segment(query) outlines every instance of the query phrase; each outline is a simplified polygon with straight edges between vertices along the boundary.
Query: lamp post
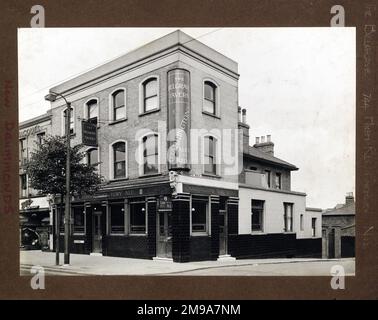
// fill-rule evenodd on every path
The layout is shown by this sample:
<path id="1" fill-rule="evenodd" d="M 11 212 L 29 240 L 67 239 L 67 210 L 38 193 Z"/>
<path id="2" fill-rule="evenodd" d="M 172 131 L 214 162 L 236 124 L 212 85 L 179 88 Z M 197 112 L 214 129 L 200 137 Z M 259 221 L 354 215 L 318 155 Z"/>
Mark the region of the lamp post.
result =
<path id="1" fill-rule="evenodd" d="M 71 222 L 70 207 L 70 149 L 70 125 L 71 109 L 71 105 L 62 94 L 50 91 L 48 95 L 44 96 L 46 101 L 54 102 L 59 95 L 65 102 L 67 107 L 65 116 L 66 118 L 65 130 L 66 140 L 66 185 L 65 204 L 64 227 L 64 241 L 65 245 L 64 256 L 64 264 L 69 266 L 70 262 L 70 226 Z M 57 261 L 59 265 L 59 230 L 57 230 Z M 56 225 L 59 225 L 58 221 Z"/>

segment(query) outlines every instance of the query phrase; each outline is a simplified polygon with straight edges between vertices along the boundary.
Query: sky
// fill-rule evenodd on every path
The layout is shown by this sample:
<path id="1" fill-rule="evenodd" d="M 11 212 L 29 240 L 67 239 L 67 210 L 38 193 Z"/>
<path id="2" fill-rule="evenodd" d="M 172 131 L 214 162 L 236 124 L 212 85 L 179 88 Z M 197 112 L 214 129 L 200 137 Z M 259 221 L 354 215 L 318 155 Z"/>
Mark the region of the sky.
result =
<path id="1" fill-rule="evenodd" d="M 344 203 L 346 192 L 355 192 L 355 117 L 356 83 L 355 28 L 20 28 L 18 33 L 19 91 L 19 120 L 23 121 L 45 113 L 51 106 L 43 99 L 49 88 L 128 52 L 175 30 L 179 29 L 237 62 L 239 69 L 239 105 L 247 110 L 247 121 L 250 126 L 250 144 L 255 143 L 255 137 L 270 134 L 275 145 L 275 156 L 296 165 L 300 170 L 292 172 L 292 190 L 307 193 L 307 206 L 322 208 L 334 207 L 338 203 Z"/>

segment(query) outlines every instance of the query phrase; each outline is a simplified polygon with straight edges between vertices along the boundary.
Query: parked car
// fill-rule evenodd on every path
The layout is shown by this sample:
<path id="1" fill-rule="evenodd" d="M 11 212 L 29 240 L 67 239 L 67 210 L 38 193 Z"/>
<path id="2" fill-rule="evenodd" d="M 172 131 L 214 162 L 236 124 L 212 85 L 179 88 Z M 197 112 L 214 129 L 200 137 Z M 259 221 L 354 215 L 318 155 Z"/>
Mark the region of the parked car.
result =
<path id="1" fill-rule="evenodd" d="M 21 231 L 21 248 L 25 249 L 26 250 L 40 250 L 41 248 L 41 244 L 39 234 L 34 230 L 30 228 L 26 227 L 23 227 Z"/>

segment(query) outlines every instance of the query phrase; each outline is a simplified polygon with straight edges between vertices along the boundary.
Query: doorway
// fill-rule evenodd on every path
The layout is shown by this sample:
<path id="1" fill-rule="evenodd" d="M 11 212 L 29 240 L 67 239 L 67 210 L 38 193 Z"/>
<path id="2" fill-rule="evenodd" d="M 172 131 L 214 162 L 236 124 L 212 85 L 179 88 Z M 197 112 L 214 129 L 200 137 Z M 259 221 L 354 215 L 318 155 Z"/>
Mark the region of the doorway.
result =
<path id="1" fill-rule="evenodd" d="M 158 211 L 157 216 L 157 248 L 156 253 L 157 257 L 161 258 L 165 258 L 172 259 L 172 228 L 171 219 L 172 211 Z"/>
<path id="2" fill-rule="evenodd" d="M 92 217 L 92 235 L 93 239 L 92 244 L 92 252 L 102 254 L 102 211 L 94 211 Z"/>
<path id="3" fill-rule="evenodd" d="M 329 233 L 328 236 L 328 258 L 333 259 L 331 258 L 335 258 L 335 230 L 336 229 L 332 228 Z"/>
<path id="4" fill-rule="evenodd" d="M 219 255 L 226 255 L 227 253 L 227 215 L 226 210 L 219 210 Z"/>

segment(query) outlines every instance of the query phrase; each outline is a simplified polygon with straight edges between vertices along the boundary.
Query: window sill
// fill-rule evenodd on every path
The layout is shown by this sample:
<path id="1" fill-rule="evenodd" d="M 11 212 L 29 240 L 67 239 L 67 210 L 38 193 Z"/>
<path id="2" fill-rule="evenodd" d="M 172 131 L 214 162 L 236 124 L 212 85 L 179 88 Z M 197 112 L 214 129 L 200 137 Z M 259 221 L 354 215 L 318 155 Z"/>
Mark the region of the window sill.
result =
<path id="1" fill-rule="evenodd" d="M 139 176 L 138 178 L 146 178 L 160 176 L 163 174 L 161 173 L 155 173 L 151 174 L 147 174 Z"/>
<path id="2" fill-rule="evenodd" d="M 203 172 L 202 176 L 208 177 L 219 178 L 217 179 L 221 178 L 221 176 L 216 174 L 204 173 Z"/>
<path id="3" fill-rule="evenodd" d="M 129 178 L 127 177 L 123 178 L 120 178 L 110 179 L 109 182 L 115 182 L 129 180 Z"/>
<path id="4" fill-rule="evenodd" d="M 71 139 L 75 137 L 76 135 L 75 131 L 74 133 L 71 133 L 70 136 Z M 66 134 L 62 134 L 62 137 L 66 137 Z"/>
<path id="5" fill-rule="evenodd" d="M 266 235 L 268 234 L 262 231 L 253 231 L 252 230 L 251 235 Z"/>
<path id="6" fill-rule="evenodd" d="M 208 116 L 210 116 L 217 119 L 221 119 L 220 116 L 219 116 L 215 114 L 209 113 L 211 112 L 202 111 L 202 113 Z"/>
<path id="7" fill-rule="evenodd" d="M 127 235 L 129 236 L 133 236 L 142 237 L 146 237 L 149 235 L 145 234 L 131 233 L 129 234 Z"/>
<path id="8" fill-rule="evenodd" d="M 127 121 L 127 118 L 122 118 L 124 119 L 115 120 L 111 122 L 110 121 L 108 125 L 113 125 L 123 122 Z"/>
<path id="9" fill-rule="evenodd" d="M 144 112 L 139 114 L 139 118 L 140 117 L 151 114 L 157 112 L 161 111 L 160 110 L 160 108 L 156 109 L 155 109 Z"/>
<path id="10" fill-rule="evenodd" d="M 109 234 L 108 235 L 108 236 L 123 237 L 128 236 L 128 235 L 124 233 L 125 234 L 115 233 L 111 233 Z"/>
<path id="11" fill-rule="evenodd" d="M 84 236 L 87 234 L 85 233 L 78 233 L 74 232 L 73 235 L 74 236 Z"/>
<path id="12" fill-rule="evenodd" d="M 193 232 L 192 231 L 191 236 L 196 237 L 209 237 L 211 236 L 207 233 L 199 232 Z"/>

